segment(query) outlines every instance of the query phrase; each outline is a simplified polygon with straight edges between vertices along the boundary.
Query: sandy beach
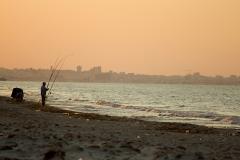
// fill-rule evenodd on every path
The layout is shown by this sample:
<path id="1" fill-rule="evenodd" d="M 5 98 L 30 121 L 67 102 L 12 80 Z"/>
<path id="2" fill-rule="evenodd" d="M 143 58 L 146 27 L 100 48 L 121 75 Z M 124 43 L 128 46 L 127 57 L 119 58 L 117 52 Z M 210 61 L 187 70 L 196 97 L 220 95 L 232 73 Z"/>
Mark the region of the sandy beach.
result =
<path id="1" fill-rule="evenodd" d="M 187 124 L 171 123 L 143 122 L 139 120 L 90 114 L 66 111 L 49 106 L 41 109 L 39 104 L 32 102 L 28 102 L 18 103 L 6 97 L 0 97 L 0 160 L 46 160 L 51 159 L 60 160 L 64 159 L 69 160 L 156 160 L 177 160 L 181 159 L 186 160 L 240 160 L 240 130 L 232 129 L 219 129 Z"/>

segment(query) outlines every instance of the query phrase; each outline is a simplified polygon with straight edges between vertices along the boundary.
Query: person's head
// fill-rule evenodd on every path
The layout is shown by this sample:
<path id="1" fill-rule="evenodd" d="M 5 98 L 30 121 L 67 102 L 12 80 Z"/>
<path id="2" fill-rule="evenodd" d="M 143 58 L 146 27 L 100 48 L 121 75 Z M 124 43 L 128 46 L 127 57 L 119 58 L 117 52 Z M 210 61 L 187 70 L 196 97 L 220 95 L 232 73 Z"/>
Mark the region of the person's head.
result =
<path id="1" fill-rule="evenodd" d="M 46 82 L 43 82 L 42 85 L 45 86 L 46 84 Z"/>

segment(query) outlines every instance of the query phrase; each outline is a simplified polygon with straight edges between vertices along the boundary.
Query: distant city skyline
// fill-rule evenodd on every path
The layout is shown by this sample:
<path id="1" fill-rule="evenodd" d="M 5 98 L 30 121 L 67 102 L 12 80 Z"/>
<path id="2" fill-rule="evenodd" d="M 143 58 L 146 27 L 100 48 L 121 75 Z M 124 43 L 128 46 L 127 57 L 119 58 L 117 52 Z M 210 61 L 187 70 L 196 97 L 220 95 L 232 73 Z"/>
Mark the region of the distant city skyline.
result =
<path id="1" fill-rule="evenodd" d="M 0 0 L 0 66 L 8 68 L 49 68 L 57 57 L 71 54 L 64 65 L 62 69 L 74 69 L 76 65 L 81 64 L 84 68 L 88 69 L 95 65 L 99 65 L 103 67 L 105 71 L 109 70 L 131 72 L 140 74 L 169 75 L 184 75 L 190 73 L 199 72 L 205 75 L 223 75 L 240 74 L 240 19 L 239 0 L 224 1 L 214 0 L 142 0 L 123 0 L 119 1 L 107 0 L 93 0 L 89 1 L 71 0 L 26 0 L 22 1 L 12 0 Z"/>
<path id="2" fill-rule="evenodd" d="M 171 75 L 165 74 L 149 74 L 133 72 L 129 72 L 121 70 L 122 71 L 118 71 L 111 69 L 108 70 L 103 68 L 102 66 L 98 65 L 93 66 L 89 68 L 84 68 L 83 66 L 79 65 L 76 66 L 76 67 L 72 69 L 72 68 L 65 69 L 63 68 L 60 69 L 62 71 L 82 72 L 87 72 L 104 73 L 109 73 L 126 74 L 142 75 L 153 76 L 179 76 L 196 75 L 206 76 L 215 77 L 219 77 L 217 76 L 223 77 L 227 77 L 236 76 L 240 78 L 240 74 L 233 74 L 225 75 L 221 74 L 209 75 L 196 71 L 189 71 L 189 70 L 184 74 L 169 74 Z M 22 70 L 20 71 L 27 70 L 41 70 L 50 71 L 52 70 L 52 66 L 51 66 L 48 68 L 35 68 L 31 67 L 27 68 L 11 68 L 1 67 L 0 65 L 0 71 L 3 70 Z M 59 71 L 59 65 L 58 68 L 55 69 Z"/>
<path id="3" fill-rule="evenodd" d="M 163 75 L 150 75 L 138 74 L 123 72 L 118 72 L 110 71 L 106 72 L 102 71 L 101 66 L 97 66 L 92 68 L 88 70 L 83 70 L 81 66 L 77 66 L 76 70 L 63 70 L 60 72 L 57 71 L 58 75 L 57 81 L 66 82 L 86 82 L 109 83 L 148 83 L 171 84 L 217 84 L 222 85 L 220 84 L 228 85 L 226 84 L 235 85 L 240 85 L 240 76 L 235 75 L 227 76 L 228 77 L 219 75 L 215 76 L 209 76 L 203 75 L 198 72 L 191 74 L 187 74 L 182 76 L 180 75 L 173 75 L 169 76 Z M 27 69 L 15 69 L 11 70 L 2 68 L 0 68 L 0 81 L 46 81 L 49 77 L 54 71 L 52 70 L 59 70 L 59 68 L 55 69 L 35 69 L 31 68 Z"/>

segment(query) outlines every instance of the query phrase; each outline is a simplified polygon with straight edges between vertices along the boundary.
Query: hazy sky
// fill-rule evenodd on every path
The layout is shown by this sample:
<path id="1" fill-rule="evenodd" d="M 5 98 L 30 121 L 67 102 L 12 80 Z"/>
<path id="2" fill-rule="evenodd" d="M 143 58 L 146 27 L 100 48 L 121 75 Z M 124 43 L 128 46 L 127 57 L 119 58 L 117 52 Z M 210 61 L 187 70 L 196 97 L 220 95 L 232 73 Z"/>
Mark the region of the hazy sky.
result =
<path id="1" fill-rule="evenodd" d="M 67 61 L 64 67 L 70 69 L 75 69 L 76 65 L 81 64 L 83 68 L 87 69 L 95 65 L 101 65 L 105 71 L 111 69 L 118 72 L 121 71 L 152 74 L 185 74 L 198 71 L 203 74 L 212 75 L 221 74 L 225 75 L 234 74 L 240 74 L 240 0 L 0 0 L 0 67 L 15 68 L 49 68 L 59 55 L 73 54 Z"/>

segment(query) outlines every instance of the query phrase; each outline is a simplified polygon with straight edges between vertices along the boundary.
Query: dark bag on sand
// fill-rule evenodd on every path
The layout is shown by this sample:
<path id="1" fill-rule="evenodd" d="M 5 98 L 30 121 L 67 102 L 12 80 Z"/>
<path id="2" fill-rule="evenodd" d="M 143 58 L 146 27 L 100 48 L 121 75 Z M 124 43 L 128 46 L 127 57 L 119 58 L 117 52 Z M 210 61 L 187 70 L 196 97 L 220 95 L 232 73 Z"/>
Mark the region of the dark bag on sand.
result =
<path id="1" fill-rule="evenodd" d="M 22 101 L 24 96 L 23 90 L 20 88 L 13 88 L 12 92 L 11 97 L 17 100 L 18 101 Z"/>

